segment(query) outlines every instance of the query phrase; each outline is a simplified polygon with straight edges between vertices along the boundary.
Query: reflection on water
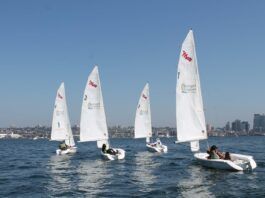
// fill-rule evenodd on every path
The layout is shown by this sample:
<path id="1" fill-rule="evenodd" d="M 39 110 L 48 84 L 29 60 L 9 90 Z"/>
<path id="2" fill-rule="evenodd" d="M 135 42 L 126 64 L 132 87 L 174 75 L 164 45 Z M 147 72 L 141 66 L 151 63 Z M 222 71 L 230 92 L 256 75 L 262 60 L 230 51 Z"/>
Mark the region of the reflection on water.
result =
<path id="1" fill-rule="evenodd" d="M 257 178 L 255 173 L 249 173 L 241 171 L 237 172 L 233 172 L 229 171 L 206 168 L 195 163 L 194 163 L 187 167 L 186 172 L 186 177 L 181 179 L 178 183 L 178 187 L 181 189 L 180 192 L 183 197 L 212 197 L 225 196 L 240 197 L 245 195 L 244 189 L 256 189 L 261 188 L 256 183 L 252 182 Z M 255 192 L 251 192 L 251 194 L 255 194 Z M 244 184 L 242 187 L 242 182 Z"/>
<path id="2" fill-rule="evenodd" d="M 156 175 L 152 172 L 160 165 L 155 161 L 151 159 L 157 156 L 156 155 L 155 153 L 151 153 L 147 151 L 143 151 L 145 152 L 140 152 L 135 155 L 135 169 L 133 172 L 133 179 L 137 181 L 136 182 L 138 186 L 142 192 L 147 192 L 151 190 L 151 187 L 152 185 L 156 180 L 159 175 Z"/>
<path id="3" fill-rule="evenodd" d="M 188 167 L 186 171 L 189 176 L 187 178 L 180 180 L 179 181 L 178 186 L 181 190 L 181 195 L 184 197 L 214 197 L 214 195 L 213 193 L 209 191 L 209 184 L 210 186 L 212 185 L 212 181 L 211 180 L 207 180 L 203 179 L 205 178 L 203 174 L 203 168 L 198 165 L 192 165 Z"/>
<path id="4" fill-rule="evenodd" d="M 77 168 L 78 177 L 79 179 L 78 183 L 78 187 L 79 191 L 88 193 L 91 195 L 95 195 L 99 193 L 100 192 L 104 191 L 104 186 L 105 180 L 111 177 L 111 175 L 106 173 L 105 161 L 103 160 L 99 157 L 99 159 L 91 160 L 85 159 L 87 160 L 82 160 Z"/>
<path id="5" fill-rule="evenodd" d="M 53 195 L 61 195 L 66 194 L 71 192 L 71 190 L 74 190 L 73 180 L 74 172 L 75 171 L 71 166 L 71 160 L 72 156 L 68 155 L 64 155 L 60 156 L 56 155 L 52 155 L 54 156 L 51 156 L 49 161 L 47 165 L 50 177 L 51 178 L 47 186 L 48 193 L 50 193 Z"/>
<path id="6" fill-rule="evenodd" d="M 190 150 L 184 147 L 172 145 L 168 141 L 169 152 L 164 154 L 151 153 L 145 150 L 145 144 L 140 140 L 136 140 L 122 139 L 116 140 L 115 145 L 126 149 L 126 158 L 123 160 L 107 161 L 101 159 L 100 152 L 96 147 L 95 143 L 79 144 L 77 153 L 73 155 L 58 156 L 53 152 L 58 143 L 48 141 L 10 140 L 0 140 L 0 155 L 1 159 L 0 164 L 1 175 L 0 182 L 0 197 L 116 197 L 224 197 L 264 197 L 265 170 L 264 145 L 265 137 L 241 137 L 237 138 L 211 138 L 211 142 L 218 145 L 226 150 L 230 146 L 240 142 L 247 143 L 252 141 L 252 146 L 249 145 L 245 147 L 235 148 L 235 152 L 240 152 L 239 148 L 246 151 L 242 154 L 253 154 L 258 166 L 254 171 L 244 172 L 232 172 L 205 168 L 196 163 Z"/>

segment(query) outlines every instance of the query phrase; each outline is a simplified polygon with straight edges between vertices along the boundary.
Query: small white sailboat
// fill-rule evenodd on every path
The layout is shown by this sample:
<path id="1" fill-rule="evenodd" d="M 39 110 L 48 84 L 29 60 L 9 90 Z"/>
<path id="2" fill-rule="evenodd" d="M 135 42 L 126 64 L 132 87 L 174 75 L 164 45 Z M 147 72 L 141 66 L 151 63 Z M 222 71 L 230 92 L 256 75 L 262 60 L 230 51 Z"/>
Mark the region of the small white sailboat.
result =
<path id="1" fill-rule="evenodd" d="M 81 116 L 80 125 L 80 142 L 93 141 L 97 141 L 97 148 L 103 148 L 101 152 L 102 156 L 107 159 L 112 160 L 119 159 L 123 159 L 125 156 L 125 151 L 119 148 L 115 148 L 109 149 L 109 141 L 108 132 L 105 113 L 102 94 L 98 68 L 96 65 L 88 78 L 84 93 L 83 99 Z M 113 152 L 107 152 L 111 150 Z"/>
<path id="2" fill-rule="evenodd" d="M 252 169 L 256 168 L 256 164 L 252 156 L 236 154 L 230 154 L 231 160 L 215 159 L 208 159 L 209 154 L 199 152 L 199 140 L 207 139 L 207 135 L 203 105 L 198 68 L 198 66 L 195 48 L 195 44 L 192 30 L 190 30 L 182 45 L 178 66 L 177 80 L 176 93 L 176 118 L 177 124 L 177 139 L 176 143 L 183 142 L 190 142 L 191 151 L 195 152 L 194 157 L 204 166 L 212 168 L 221 169 L 233 170 L 238 171 L 248 169 Z"/>
<path id="3" fill-rule="evenodd" d="M 158 138 L 156 142 L 150 144 L 150 139 L 152 136 L 151 114 L 150 103 L 149 88 L 149 84 L 147 83 L 141 93 L 136 111 L 135 124 L 135 138 L 146 138 L 146 145 L 148 149 L 149 150 L 155 152 L 167 152 L 167 146 L 163 145 L 159 139 Z"/>
<path id="4" fill-rule="evenodd" d="M 59 155 L 71 153 L 75 153 L 77 149 L 77 147 L 75 147 L 75 144 L 69 119 L 67 106 L 66 102 L 65 91 L 64 83 L 61 83 L 61 84 L 57 92 L 54 109 L 53 116 L 52 127 L 51 136 L 51 140 L 62 141 L 64 141 L 64 147 L 56 150 L 56 153 Z"/>

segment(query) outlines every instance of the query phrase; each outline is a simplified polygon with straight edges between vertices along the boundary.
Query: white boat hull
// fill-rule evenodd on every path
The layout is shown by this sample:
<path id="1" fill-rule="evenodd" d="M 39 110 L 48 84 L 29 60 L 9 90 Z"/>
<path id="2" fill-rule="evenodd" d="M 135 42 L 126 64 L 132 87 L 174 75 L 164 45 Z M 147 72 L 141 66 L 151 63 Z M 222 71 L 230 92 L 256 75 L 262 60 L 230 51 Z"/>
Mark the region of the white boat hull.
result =
<path id="1" fill-rule="evenodd" d="M 70 154 L 76 153 L 77 149 L 77 147 L 72 147 L 70 148 L 69 148 L 65 150 L 57 149 L 56 151 L 57 155 L 61 155 Z"/>
<path id="2" fill-rule="evenodd" d="M 252 156 L 247 155 L 235 154 L 230 153 L 231 160 L 215 159 L 207 159 L 208 156 L 210 156 L 206 153 L 195 153 L 194 156 L 198 162 L 202 165 L 206 167 L 217 169 L 227 170 L 236 171 L 251 170 L 255 169 L 257 165 Z"/>
<path id="3" fill-rule="evenodd" d="M 104 159 L 110 160 L 123 159 L 125 158 L 125 151 L 123 149 L 117 148 L 112 148 L 117 154 L 114 155 L 106 153 L 101 152 L 102 155 Z"/>
<path id="4" fill-rule="evenodd" d="M 163 145 L 156 145 L 158 144 L 154 145 L 153 145 L 149 143 L 147 143 L 146 146 L 147 147 L 149 151 L 153 152 L 157 152 L 162 153 L 162 152 L 166 153 L 168 150 L 167 146 Z"/>

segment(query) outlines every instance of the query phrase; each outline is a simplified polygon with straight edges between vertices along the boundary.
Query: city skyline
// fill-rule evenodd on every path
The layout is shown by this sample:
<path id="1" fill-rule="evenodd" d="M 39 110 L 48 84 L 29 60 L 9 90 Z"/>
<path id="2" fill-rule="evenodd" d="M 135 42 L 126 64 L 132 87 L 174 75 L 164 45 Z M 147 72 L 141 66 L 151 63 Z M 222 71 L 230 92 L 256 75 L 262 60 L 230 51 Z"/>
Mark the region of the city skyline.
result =
<path id="1" fill-rule="evenodd" d="M 254 130 L 252 131 L 259 132 L 264 132 L 265 130 L 265 114 L 263 113 L 261 114 L 254 114 L 253 117 L 252 121 L 253 120 L 252 125 L 247 121 L 242 120 L 239 118 L 233 119 L 235 120 L 226 120 L 224 125 L 222 126 L 215 126 L 210 124 L 212 123 L 208 123 L 206 122 L 207 131 L 223 129 L 224 130 L 231 131 L 239 131 L 242 129 L 237 129 L 242 127 L 242 123 L 244 125 L 243 128 L 247 128 L 247 131 Z M 12 125 L 5 127 L 0 127 L 1 128 L 15 128 L 40 127 L 46 127 L 50 128 L 51 127 L 51 123 L 47 124 L 49 125 L 36 124 L 25 126 L 20 126 Z M 108 125 L 108 128 L 117 127 L 128 127 L 130 128 L 135 126 L 131 125 L 125 125 L 117 124 L 115 125 Z M 176 130 L 176 126 L 152 126 L 152 128 L 168 128 L 166 127 L 175 128 Z M 71 127 L 74 128 L 78 128 L 80 127 L 79 123 L 71 123 Z M 235 130 L 233 128 L 233 124 L 236 124 L 235 128 L 238 128 Z M 259 130 L 257 130 L 257 127 L 259 127 Z"/>
<path id="2" fill-rule="evenodd" d="M 149 81 L 150 87 L 151 109 L 153 126 L 165 126 L 176 127 L 175 102 L 175 95 L 177 66 L 181 45 L 190 27 L 194 31 L 206 122 L 214 126 L 225 126 L 226 121 L 239 119 L 247 121 L 253 126 L 253 115 L 265 113 L 265 95 L 263 91 L 265 67 L 261 60 L 264 55 L 263 45 L 265 32 L 264 19 L 265 2 L 219 1 L 204 1 L 203 3 L 195 1 L 133 1 L 129 2 L 119 1 L 110 2 L 106 1 L 80 1 L 76 3 L 69 1 L 24 1 L 0 1 L 0 20 L 2 27 L 0 42 L 0 51 L 1 55 L 0 64 L 1 71 L 0 86 L 1 97 L 0 110 L 0 127 L 19 126 L 30 126 L 38 124 L 49 126 L 51 122 L 56 91 L 61 82 L 65 82 L 67 101 L 71 124 L 79 124 L 83 92 L 88 75 L 96 63 L 99 68 L 108 125 L 133 126 L 138 99 L 140 93 L 145 83 Z"/>

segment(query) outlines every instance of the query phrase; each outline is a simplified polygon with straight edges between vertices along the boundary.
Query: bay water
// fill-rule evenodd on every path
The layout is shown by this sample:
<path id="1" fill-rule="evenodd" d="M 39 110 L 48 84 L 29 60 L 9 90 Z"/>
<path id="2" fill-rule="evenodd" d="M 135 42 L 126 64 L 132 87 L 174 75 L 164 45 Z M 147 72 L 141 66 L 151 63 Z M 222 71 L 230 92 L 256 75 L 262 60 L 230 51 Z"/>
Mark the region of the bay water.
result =
<path id="1" fill-rule="evenodd" d="M 0 139 L 0 197 L 265 197 L 265 136 L 242 136 L 240 137 L 211 137 L 208 139 L 209 145 L 216 144 L 220 150 L 243 154 L 252 155 L 257 163 L 257 168 L 252 171 L 236 172 L 206 168 L 201 166 L 194 160 L 193 156 L 188 147 L 188 144 L 174 144 L 175 138 L 161 138 L 161 141 L 168 146 L 168 153 L 151 153 L 146 150 L 144 139 L 111 139 L 111 146 L 125 149 L 126 155 L 125 160 L 108 161 L 101 159 L 100 150 L 96 148 L 96 142 L 77 143 L 78 153 L 71 155 L 57 156 L 55 152 L 59 143 L 43 139 L 36 140 L 22 139 Z M 201 141 L 201 151 L 205 151 L 207 147 L 207 141 Z"/>

